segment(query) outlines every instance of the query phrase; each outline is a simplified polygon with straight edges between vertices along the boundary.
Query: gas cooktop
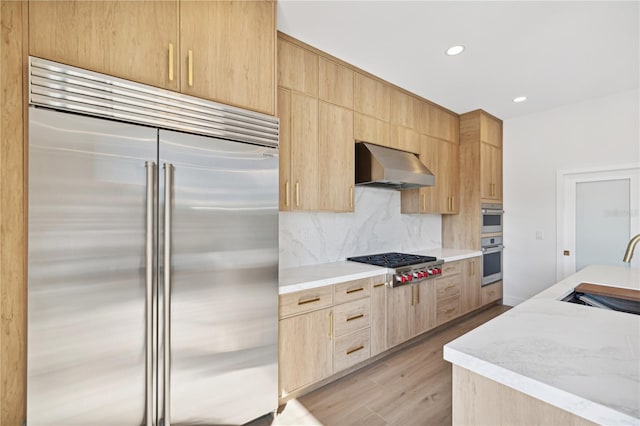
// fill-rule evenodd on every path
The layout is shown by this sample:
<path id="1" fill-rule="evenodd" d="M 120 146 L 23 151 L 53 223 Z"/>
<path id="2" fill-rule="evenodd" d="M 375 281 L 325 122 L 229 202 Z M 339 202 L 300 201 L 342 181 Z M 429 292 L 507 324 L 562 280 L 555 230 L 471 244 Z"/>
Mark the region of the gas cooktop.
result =
<path id="1" fill-rule="evenodd" d="M 379 266 L 383 267 L 392 268 L 436 261 L 436 257 L 428 256 L 424 256 L 393 252 L 385 253 L 347 258 L 347 260 Z"/>
<path id="2" fill-rule="evenodd" d="M 392 252 L 347 258 L 347 260 L 357 262 L 394 269 L 394 273 L 388 285 L 394 287 L 428 279 L 433 278 L 441 274 L 441 266 L 444 260 L 439 260 L 435 257 Z"/>

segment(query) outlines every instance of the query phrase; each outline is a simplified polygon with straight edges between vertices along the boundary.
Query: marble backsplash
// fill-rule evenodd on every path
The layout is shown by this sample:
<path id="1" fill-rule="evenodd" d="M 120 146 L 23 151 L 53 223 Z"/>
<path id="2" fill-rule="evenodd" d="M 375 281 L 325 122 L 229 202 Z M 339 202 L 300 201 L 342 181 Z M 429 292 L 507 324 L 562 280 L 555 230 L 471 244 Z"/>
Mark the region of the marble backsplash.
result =
<path id="1" fill-rule="evenodd" d="M 355 213 L 345 213 L 313 212 L 309 213 L 293 212 L 280 212 L 279 219 L 280 269 L 344 260 L 347 257 L 392 251 L 402 251 L 421 250 L 441 247 L 441 215 L 419 214 L 412 215 L 400 213 L 400 191 L 374 188 L 355 187 Z"/>

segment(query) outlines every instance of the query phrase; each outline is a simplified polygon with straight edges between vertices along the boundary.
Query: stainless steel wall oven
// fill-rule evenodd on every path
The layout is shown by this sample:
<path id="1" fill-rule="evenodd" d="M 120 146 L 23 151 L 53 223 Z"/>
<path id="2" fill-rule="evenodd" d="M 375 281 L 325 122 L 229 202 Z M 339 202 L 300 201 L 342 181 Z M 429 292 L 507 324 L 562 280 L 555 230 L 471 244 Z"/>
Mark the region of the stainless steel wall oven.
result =
<path id="1" fill-rule="evenodd" d="M 502 204 L 481 204 L 481 233 L 484 234 L 491 233 L 502 232 L 503 228 L 503 212 Z"/>
<path id="2" fill-rule="evenodd" d="M 482 286 L 483 286 L 493 283 L 502 279 L 503 271 L 503 251 L 504 247 L 502 244 L 502 237 L 487 237 L 481 239 L 481 247 L 483 255 L 483 267 Z"/>

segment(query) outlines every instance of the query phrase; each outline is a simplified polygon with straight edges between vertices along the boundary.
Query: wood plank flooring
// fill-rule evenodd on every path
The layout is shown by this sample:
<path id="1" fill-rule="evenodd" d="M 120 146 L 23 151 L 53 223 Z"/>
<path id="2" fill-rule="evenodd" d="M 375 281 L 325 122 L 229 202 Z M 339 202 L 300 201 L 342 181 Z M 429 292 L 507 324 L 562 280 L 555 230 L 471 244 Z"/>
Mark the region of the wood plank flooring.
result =
<path id="1" fill-rule="evenodd" d="M 398 425 L 451 425 L 451 388 L 452 384 L 451 365 L 443 359 L 443 346 L 450 341 L 508 310 L 509 306 L 497 305 L 441 330 L 431 333 L 404 349 L 389 355 L 366 367 L 286 404 L 279 409 L 276 417 L 267 416 L 250 423 L 251 426 L 284 425 L 324 425 L 328 426 L 359 425 L 367 426 Z"/>

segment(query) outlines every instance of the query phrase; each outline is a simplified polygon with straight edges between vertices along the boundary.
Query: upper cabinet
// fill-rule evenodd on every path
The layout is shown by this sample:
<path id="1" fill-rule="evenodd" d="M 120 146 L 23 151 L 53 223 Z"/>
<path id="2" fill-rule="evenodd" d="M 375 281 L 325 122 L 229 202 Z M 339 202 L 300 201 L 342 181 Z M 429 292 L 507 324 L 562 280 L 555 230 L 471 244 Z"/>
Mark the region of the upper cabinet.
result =
<path id="1" fill-rule="evenodd" d="M 181 89 L 183 93 L 274 115 L 276 38 L 275 23 L 275 2 L 265 1 L 190 1 L 180 0 L 180 55 L 178 63 L 181 70 Z"/>
<path id="2" fill-rule="evenodd" d="M 330 102 L 353 110 L 353 86 L 354 80 L 353 71 L 343 66 L 324 58 L 319 58 L 319 67 L 318 71 L 319 85 L 319 99 Z"/>
<path id="3" fill-rule="evenodd" d="M 278 85 L 290 89 L 306 94 L 313 97 L 318 97 L 318 67 L 319 59 L 318 55 L 284 40 L 278 37 L 278 49 L 277 53 L 278 63 Z"/>
<path id="4" fill-rule="evenodd" d="M 386 122 L 390 122 L 390 101 L 391 87 L 381 82 L 363 75 L 359 73 L 355 73 L 354 78 L 354 110 L 358 112 Z"/>
<path id="5" fill-rule="evenodd" d="M 29 3 L 29 54 L 35 56 L 102 73 L 171 90 L 179 90 L 179 79 L 178 70 L 171 66 L 177 61 L 178 37 L 178 1 L 147 2 L 127 1 L 33 1 Z"/>
<path id="6" fill-rule="evenodd" d="M 269 114 L 275 114 L 275 59 L 276 55 L 275 2 L 265 1 L 227 2 L 173 1 L 146 1 L 136 2 L 114 1 L 35 1 L 29 3 L 29 51 L 31 55 L 139 82 Z"/>
<path id="7" fill-rule="evenodd" d="M 426 102 L 421 102 L 419 127 L 420 133 L 451 142 L 455 143 L 459 143 L 459 119 L 458 115 Z"/>
<path id="8" fill-rule="evenodd" d="M 398 89 L 392 89 L 390 98 L 391 102 L 391 123 L 413 129 L 417 129 L 419 120 L 420 110 L 420 102 L 418 99 L 403 92 Z"/>

